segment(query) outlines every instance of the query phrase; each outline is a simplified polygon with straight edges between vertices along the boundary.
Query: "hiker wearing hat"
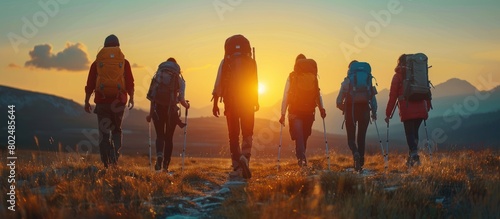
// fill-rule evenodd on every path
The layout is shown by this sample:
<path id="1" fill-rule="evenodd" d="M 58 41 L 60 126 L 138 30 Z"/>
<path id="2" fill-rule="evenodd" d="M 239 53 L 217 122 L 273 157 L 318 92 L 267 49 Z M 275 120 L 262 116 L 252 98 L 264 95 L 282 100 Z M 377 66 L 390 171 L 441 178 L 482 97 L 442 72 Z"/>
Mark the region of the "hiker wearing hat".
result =
<path id="1" fill-rule="evenodd" d="M 122 146 L 122 121 L 125 108 L 128 100 L 128 106 L 131 110 L 134 105 L 134 80 L 129 62 L 125 58 L 119 47 L 120 46 L 118 38 L 114 35 L 109 35 L 105 40 L 104 47 L 100 50 L 90 68 L 85 89 L 86 94 L 85 99 L 84 110 L 88 113 L 92 113 L 92 108 L 89 101 L 92 94 L 94 93 L 94 99 L 95 107 L 93 111 L 97 116 L 98 122 L 100 155 L 105 168 L 118 163 L 119 151 Z"/>

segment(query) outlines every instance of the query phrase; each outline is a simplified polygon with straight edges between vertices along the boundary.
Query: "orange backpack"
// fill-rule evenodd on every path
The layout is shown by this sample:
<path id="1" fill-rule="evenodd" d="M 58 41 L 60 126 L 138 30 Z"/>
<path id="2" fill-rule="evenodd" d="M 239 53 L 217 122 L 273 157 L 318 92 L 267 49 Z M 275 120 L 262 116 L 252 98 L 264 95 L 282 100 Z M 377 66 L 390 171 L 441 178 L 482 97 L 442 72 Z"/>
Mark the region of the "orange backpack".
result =
<path id="1" fill-rule="evenodd" d="M 103 47 L 97 55 L 96 60 L 97 74 L 97 78 L 95 92 L 102 94 L 106 98 L 114 97 L 118 97 L 122 93 L 126 92 L 125 88 L 125 84 L 124 71 L 125 60 L 124 56 L 119 47 Z"/>

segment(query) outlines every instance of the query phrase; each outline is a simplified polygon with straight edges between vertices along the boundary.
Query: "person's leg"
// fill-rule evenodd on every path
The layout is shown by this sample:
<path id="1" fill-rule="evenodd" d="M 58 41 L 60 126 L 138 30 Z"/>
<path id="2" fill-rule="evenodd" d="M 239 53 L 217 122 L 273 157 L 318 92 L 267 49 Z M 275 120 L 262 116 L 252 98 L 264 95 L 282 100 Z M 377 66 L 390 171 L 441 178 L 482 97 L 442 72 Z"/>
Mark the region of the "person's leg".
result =
<path id="1" fill-rule="evenodd" d="M 303 118 L 297 116 L 297 117 L 294 118 L 290 124 L 293 128 L 295 139 L 295 143 L 296 149 L 295 147 L 296 156 L 299 166 L 302 166 L 306 164 L 305 149 L 305 144 L 304 146 L 305 141 L 304 134 L 303 128 L 304 130 Z"/>
<path id="2" fill-rule="evenodd" d="M 235 111 L 226 109 L 224 114 L 225 114 L 227 122 L 228 131 L 229 137 L 229 143 L 233 170 L 237 170 L 239 167 L 239 161 L 241 154 L 239 143 L 240 123 L 239 119 L 240 121 L 239 115 Z"/>
<path id="3" fill-rule="evenodd" d="M 112 142 L 110 151 L 110 155 L 112 163 L 116 164 L 120 155 L 119 152 L 122 146 L 122 129 L 121 127 L 125 108 L 125 104 L 121 103 L 116 103 L 118 104 L 111 104 L 111 117 L 112 123 L 111 127 L 112 133 Z"/>
<path id="4" fill-rule="evenodd" d="M 415 126 L 416 120 L 412 119 L 403 122 L 405 131 L 406 138 L 409 149 L 409 155 L 411 155 L 413 153 L 417 152 L 418 148 L 417 149 L 418 144 L 417 135 L 418 130 L 415 129 L 416 125 Z"/>
<path id="5" fill-rule="evenodd" d="M 156 136 L 156 152 L 157 158 L 155 166 L 155 170 L 161 170 L 161 168 L 163 161 L 165 146 L 165 137 L 166 125 L 165 121 L 166 115 L 163 115 L 166 113 L 164 109 L 157 107 L 155 110 L 153 117 L 153 123 L 155 128 Z"/>
<path id="6" fill-rule="evenodd" d="M 311 114 L 305 115 L 303 117 L 303 122 L 302 126 L 303 130 L 303 142 L 304 156 L 304 160 L 303 164 L 307 165 L 307 159 L 305 155 L 306 154 L 307 144 L 308 139 L 312 132 L 312 127 L 315 117 L 315 116 L 312 112 Z"/>
<path id="7" fill-rule="evenodd" d="M 243 155 L 249 160 L 251 156 L 251 152 L 253 141 L 254 119 L 254 110 L 252 109 L 247 109 L 241 113 L 241 129 L 243 140 L 241 147 L 241 154 Z"/>
<path id="8" fill-rule="evenodd" d="M 413 166 L 414 162 L 414 157 L 419 155 L 418 154 L 418 142 L 417 137 L 418 133 L 418 129 L 415 129 L 416 125 L 414 124 L 419 122 L 413 118 L 412 120 L 408 120 L 403 122 L 405 131 L 406 138 L 409 149 L 409 154 L 407 162 L 408 167 L 409 166 Z"/>
<path id="9" fill-rule="evenodd" d="M 366 134 L 370 119 L 370 114 L 369 109 L 360 109 L 356 116 L 357 117 L 358 125 L 357 142 L 358 148 L 358 152 L 360 155 L 360 166 L 362 167 L 364 164 L 364 159 L 366 140 Z"/>
<path id="10" fill-rule="evenodd" d="M 94 111 L 97 115 L 98 122 L 99 140 L 99 145 L 101 160 L 106 168 L 108 167 L 109 161 L 109 150 L 111 146 L 110 137 L 110 130 L 109 130 L 111 123 L 110 115 L 107 109 L 108 108 L 107 104 L 96 104 Z"/>
<path id="11" fill-rule="evenodd" d="M 347 109 L 345 115 L 345 125 L 346 129 L 347 139 L 348 146 L 352 153 L 353 155 L 356 151 L 357 153 L 357 148 L 355 140 L 356 135 L 355 130 L 356 132 L 356 125 L 354 122 L 354 120 L 352 112 L 350 109 Z"/>
<path id="12" fill-rule="evenodd" d="M 169 118 L 167 122 L 166 120 L 165 140 L 165 147 L 164 154 L 163 169 L 168 172 L 168 168 L 171 160 L 171 157 L 173 149 L 173 136 L 178 120 L 178 115 L 175 109 L 171 109 L 170 114 L 170 120 Z"/>

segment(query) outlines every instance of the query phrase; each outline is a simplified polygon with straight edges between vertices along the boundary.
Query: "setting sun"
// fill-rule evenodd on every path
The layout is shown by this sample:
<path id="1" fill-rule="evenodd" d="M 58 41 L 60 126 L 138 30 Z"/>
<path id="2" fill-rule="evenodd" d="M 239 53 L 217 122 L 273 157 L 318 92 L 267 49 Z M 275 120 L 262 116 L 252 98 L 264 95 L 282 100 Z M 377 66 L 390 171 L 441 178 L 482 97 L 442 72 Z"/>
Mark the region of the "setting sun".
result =
<path id="1" fill-rule="evenodd" d="M 261 83 L 259 83 L 258 86 L 258 93 L 260 94 L 264 94 L 266 92 L 266 88 L 265 84 Z"/>

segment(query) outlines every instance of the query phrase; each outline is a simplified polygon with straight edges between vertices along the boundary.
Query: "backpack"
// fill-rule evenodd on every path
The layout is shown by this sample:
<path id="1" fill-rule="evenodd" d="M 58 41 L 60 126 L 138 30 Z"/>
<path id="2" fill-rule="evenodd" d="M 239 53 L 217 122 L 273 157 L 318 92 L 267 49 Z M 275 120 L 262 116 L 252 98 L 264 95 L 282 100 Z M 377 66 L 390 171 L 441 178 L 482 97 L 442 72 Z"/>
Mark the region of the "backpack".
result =
<path id="1" fill-rule="evenodd" d="M 252 56 L 251 58 L 252 52 L 248 39 L 241 35 L 234 35 L 225 40 L 225 54 L 222 69 L 221 82 L 222 92 L 221 96 L 225 104 L 244 104 L 253 105 L 257 104 L 258 98 L 258 90 L 257 69 L 255 60 Z"/>
<path id="2" fill-rule="evenodd" d="M 125 86 L 124 70 L 125 60 L 124 56 L 119 47 L 103 47 L 99 52 L 96 58 L 97 78 L 95 92 L 102 94 L 105 98 L 114 97 L 118 97 L 120 93 L 126 93 Z"/>
<path id="3" fill-rule="evenodd" d="M 431 98 L 430 82 L 428 76 L 428 58 L 425 54 L 421 53 L 414 54 L 407 54 L 403 64 L 406 68 L 403 74 L 403 99 L 410 101 L 430 100 Z"/>
<path id="4" fill-rule="evenodd" d="M 352 103 L 368 103 L 372 98 L 374 94 L 372 88 L 373 87 L 372 82 L 373 77 L 371 73 L 371 68 L 369 64 L 365 62 L 353 62 L 350 67 L 348 71 L 349 86 L 349 90 L 348 95 L 350 96 Z"/>
<path id="5" fill-rule="evenodd" d="M 289 97 L 290 113 L 313 113 L 317 104 L 316 101 L 319 96 L 319 88 L 317 74 L 317 63 L 312 59 L 300 59 L 295 62 L 294 71 L 289 75 L 290 81 Z"/>
<path id="6" fill-rule="evenodd" d="M 160 64 L 157 71 L 153 77 L 150 86 L 149 90 L 147 94 L 147 100 L 154 101 L 158 104 L 166 106 L 173 105 L 177 104 L 177 97 L 179 89 L 180 67 L 177 63 L 169 61 Z"/>

